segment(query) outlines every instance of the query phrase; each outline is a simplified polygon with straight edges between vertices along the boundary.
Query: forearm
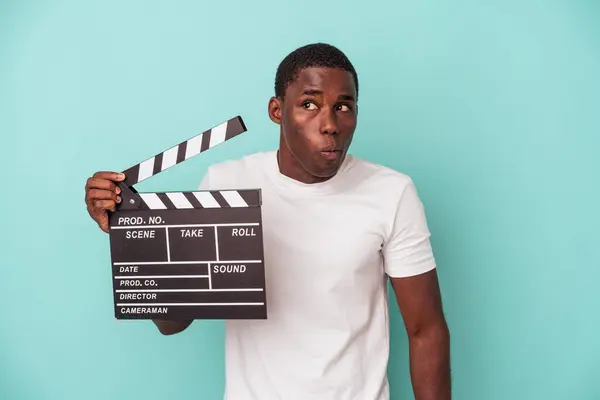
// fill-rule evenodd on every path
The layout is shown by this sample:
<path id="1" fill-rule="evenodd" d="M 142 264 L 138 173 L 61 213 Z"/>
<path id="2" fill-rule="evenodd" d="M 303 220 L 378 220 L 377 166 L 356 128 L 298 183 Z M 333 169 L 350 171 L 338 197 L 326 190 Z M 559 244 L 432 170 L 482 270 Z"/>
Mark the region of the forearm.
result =
<path id="1" fill-rule="evenodd" d="M 158 328 L 160 332 L 164 335 L 171 335 L 179 333 L 186 329 L 193 321 L 191 320 L 176 320 L 172 321 L 166 320 L 156 320 L 156 319 L 152 321 Z"/>
<path id="2" fill-rule="evenodd" d="M 410 369 L 411 377 L 415 398 L 415 400 L 451 400 L 450 347 L 449 331 L 446 324 L 442 322 L 437 326 L 425 329 L 409 335 Z"/>

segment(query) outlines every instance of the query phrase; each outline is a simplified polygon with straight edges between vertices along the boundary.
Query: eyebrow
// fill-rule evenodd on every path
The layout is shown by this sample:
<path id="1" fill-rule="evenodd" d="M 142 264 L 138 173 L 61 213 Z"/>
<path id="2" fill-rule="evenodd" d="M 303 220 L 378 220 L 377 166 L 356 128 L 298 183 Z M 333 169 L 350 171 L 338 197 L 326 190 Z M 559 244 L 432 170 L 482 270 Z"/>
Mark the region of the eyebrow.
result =
<path id="1" fill-rule="evenodd" d="M 318 95 L 322 95 L 324 93 L 320 90 L 314 89 L 307 89 L 302 92 L 303 95 L 310 95 L 314 96 Z M 341 100 L 350 101 L 355 101 L 355 100 L 354 96 L 346 94 L 343 94 L 339 96 L 340 101 Z"/>
<path id="2" fill-rule="evenodd" d="M 312 96 L 318 95 L 322 95 L 323 93 L 322 91 L 315 89 L 307 89 L 302 92 L 303 95 L 314 95 Z"/>

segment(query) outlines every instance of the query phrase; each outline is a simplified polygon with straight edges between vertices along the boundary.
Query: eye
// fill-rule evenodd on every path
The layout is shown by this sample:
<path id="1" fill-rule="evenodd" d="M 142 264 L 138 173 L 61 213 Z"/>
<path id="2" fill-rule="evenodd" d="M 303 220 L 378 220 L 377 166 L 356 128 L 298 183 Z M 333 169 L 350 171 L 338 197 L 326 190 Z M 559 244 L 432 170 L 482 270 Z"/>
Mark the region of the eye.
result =
<path id="1" fill-rule="evenodd" d="M 351 111 L 351 109 L 348 105 L 342 104 L 341 104 L 336 107 L 336 108 L 341 111 L 346 112 Z"/>
<path id="2" fill-rule="evenodd" d="M 306 109 L 312 110 L 316 109 L 317 106 L 312 102 L 311 101 L 307 101 L 302 104 L 302 107 Z"/>

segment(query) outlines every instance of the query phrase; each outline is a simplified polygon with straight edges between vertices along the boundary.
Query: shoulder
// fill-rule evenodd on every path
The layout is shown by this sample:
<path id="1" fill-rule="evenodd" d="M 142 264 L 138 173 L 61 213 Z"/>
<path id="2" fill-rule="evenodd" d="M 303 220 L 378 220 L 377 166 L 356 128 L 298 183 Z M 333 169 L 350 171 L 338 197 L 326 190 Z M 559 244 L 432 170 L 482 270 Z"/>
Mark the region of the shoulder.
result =
<path id="1" fill-rule="evenodd" d="M 213 164 L 208 167 L 202 186 L 206 185 L 211 188 L 236 187 L 242 187 L 248 185 L 256 185 L 254 181 L 264 172 L 270 157 L 273 151 L 263 151 L 254 153 L 241 157 L 218 162 Z"/>
<path id="2" fill-rule="evenodd" d="M 374 193 L 384 193 L 388 196 L 399 198 L 404 192 L 408 188 L 414 187 L 414 183 L 412 177 L 406 173 L 393 168 L 364 159 L 355 156 L 351 156 L 351 161 L 348 167 L 349 176 L 353 177 L 356 184 L 364 190 L 370 191 Z"/>
<path id="3" fill-rule="evenodd" d="M 215 175 L 237 173 L 242 173 L 251 169 L 262 168 L 265 162 L 267 156 L 273 152 L 264 151 L 266 152 L 257 152 L 237 158 L 223 161 L 213 164 L 208 167 L 208 173 Z"/>
<path id="4" fill-rule="evenodd" d="M 428 235 L 424 206 L 411 176 L 406 173 L 390 167 L 354 157 L 348 165 L 347 175 L 353 180 L 351 194 L 359 196 L 361 204 L 374 211 L 374 218 L 380 226 L 384 228 L 384 243 L 397 242 L 399 235 L 415 233 Z M 391 255 L 389 246 L 387 246 L 387 255 Z"/>
<path id="5" fill-rule="evenodd" d="M 351 192 L 361 197 L 362 202 L 377 208 L 378 212 L 386 221 L 393 221 L 397 218 L 417 218 L 424 210 L 424 205 L 412 177 L 408 174 L 388 166 L 354 157 L 349 164 L 348 171 L 353 188 Z"/>

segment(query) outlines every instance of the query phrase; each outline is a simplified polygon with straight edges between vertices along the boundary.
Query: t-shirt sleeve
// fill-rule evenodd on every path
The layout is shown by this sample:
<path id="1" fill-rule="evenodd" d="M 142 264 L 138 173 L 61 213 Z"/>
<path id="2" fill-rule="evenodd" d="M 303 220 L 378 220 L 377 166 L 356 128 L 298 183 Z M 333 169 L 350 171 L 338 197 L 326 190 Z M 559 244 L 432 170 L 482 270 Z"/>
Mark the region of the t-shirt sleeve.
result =
<path id="1" fill-rule="evenodd" d="M 430 241 L 430 232 L 428 228 L 424 207 L 411 180 L 409 180 L 402 193 L 393 217 L 393 224 L 390 234 L 382 248 L 385 272 L 391 277 L 407 277 L 421 274 L 434 269 L 436 265 Z"/>
<path id="2" fill-rule="evenodd" d="M 211 186 L 210 178 L 211 172 L 211 168 L 209 167 L 201 180 L 200 184 L 199 185 L 198 190 L 202 191 L 203 190 L 210 190 Z"/>

